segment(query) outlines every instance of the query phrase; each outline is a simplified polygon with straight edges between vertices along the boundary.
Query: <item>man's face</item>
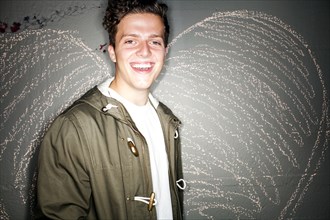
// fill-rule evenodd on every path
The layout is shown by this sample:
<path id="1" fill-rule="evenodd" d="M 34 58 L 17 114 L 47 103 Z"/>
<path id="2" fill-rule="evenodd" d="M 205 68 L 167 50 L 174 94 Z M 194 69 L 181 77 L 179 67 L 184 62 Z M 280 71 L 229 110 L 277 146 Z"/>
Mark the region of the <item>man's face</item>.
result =
<path id="1" fill-rule="evenodd" d="M 144 13 L 142 14 L 130 14 L 124 17 L 117 26 L 117 32 L 115 42 L 115 48 L 110 45 L 109 48 L 109 53 L 110 57 L 116 64 L 116 74 L 115 78 L 117 85 L 121 87 L 121 91 L 127 92 L 148 92 L 150 87 L 161 71 L 167 51 L 164 44 L 164 25 L 161 18 L 159 16 L 149 13 Z"/>

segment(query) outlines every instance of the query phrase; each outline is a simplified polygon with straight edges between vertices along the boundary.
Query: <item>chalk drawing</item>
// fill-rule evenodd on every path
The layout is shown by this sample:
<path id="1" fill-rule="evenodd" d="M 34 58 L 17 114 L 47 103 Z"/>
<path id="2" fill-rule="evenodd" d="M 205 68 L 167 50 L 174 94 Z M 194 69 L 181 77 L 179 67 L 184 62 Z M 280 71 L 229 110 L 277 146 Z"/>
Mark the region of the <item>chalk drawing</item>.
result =
<path id="1" fill-rule="evenodd" d="M 0 35 L 1 55 L 0 61 L 1 71 L 1 102 L 0 129 L 1 137 L 0 164 L 12 164 L 11 170 L 3 176 L 2 181 L 6 181 L 8 186 L 14 187 L 17 198 L 24 204 L 34 199 L 36 154 L 43 136 L 51 121 L 73 101 L 90 88 L 112 73 L 96 51 L 88 48 L 75 32 L 44 29 L 39 30 L 26 30 L 17 34 L 8 34 Z M 32 186 L 27 184 L 32 182 Z"/>
<path id="2" fill-rule="evenodd" d="M 284 219 L 295 216 L 297 209 L 304 199 L 305 194 L 323 162 L 329 143 L 329 104 L 322 72 L 310 49 L 299 34 L 276 17 L 259 12 L 241 10 L 216 13 L 192 26 L 177 36 L 170 44 L 171 55 L 167 60 L 164 74 L 156 87 L 155 93 L 161 100 L 165 100 L 181 118 L 184 123 L 182 130 L 183 142 L 184 172 L 191 188 L 185 193 L 185 204 L 187 218 L 203 217 L 207 219 L 228 218 L 261 218 L 266 215 L 268 219 Z"/>
<path id="3" fill-rule="evenodd" d="M 308 45 L 299 34 L 276 17 L 259 12 L 249 11 L 218 12 L 192 26 L 177 36 L 170 44 L 170 56 L 166 61 L 164 73 L 156 83 L 154 92 L 157 97 L 171 107 L 183 122 L 182 135 L 184 171 L 189 186 L 185 193 L 185 214 L 187 218 L 216 219 L 220 216 L 234 219 L 260 218 L 266 214 L 269 219 L 283 219 L 294 217 L 324 159 L 329 143 L 329 102 L 322 72 Z M 13 168 L 7 173 L 1 175 L 7 179 L 2 181 L 2 185 L 13 186 L 18 194 L 13 196 L 22 203 L 32 205 L 35 199 L 35 163 L 40 142 L 51 121 L 73 101 L 90 88 L 109 75 L 110 71 L 99 53 L 85 45 L 77 33 L 68 31 L 41 29 L 0 35 L 1 51 L 0 64 L 1 72 L 0 165 L 11 164 Z M 5 201 L 0 200 L 0 213 L 9 218 L 8 206 Z M 4 194 L 12 191 L 1 189 Z"/>

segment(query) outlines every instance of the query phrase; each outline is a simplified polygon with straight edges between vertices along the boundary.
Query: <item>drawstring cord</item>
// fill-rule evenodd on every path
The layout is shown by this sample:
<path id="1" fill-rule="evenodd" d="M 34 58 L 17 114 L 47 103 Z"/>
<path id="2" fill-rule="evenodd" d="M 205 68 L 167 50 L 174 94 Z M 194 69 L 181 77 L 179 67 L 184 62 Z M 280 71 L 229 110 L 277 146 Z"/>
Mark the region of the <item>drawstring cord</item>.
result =
<path id="1" fill-rule="evenodd" d="M 106 112 L 112 108 L 117 108 L 118 106 L 111 104 L 109 104 L 104 107 L 102 109 L 103 112 Z"/>

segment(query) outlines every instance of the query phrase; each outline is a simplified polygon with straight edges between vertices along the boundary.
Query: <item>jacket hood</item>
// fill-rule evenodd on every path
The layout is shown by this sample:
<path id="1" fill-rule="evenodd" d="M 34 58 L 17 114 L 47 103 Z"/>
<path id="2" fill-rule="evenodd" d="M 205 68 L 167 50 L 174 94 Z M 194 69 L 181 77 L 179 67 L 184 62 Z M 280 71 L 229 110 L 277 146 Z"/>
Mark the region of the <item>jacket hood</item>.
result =
<path id="1" fill-rule="evenodd" d="M 120 102 L 113 98 L 104 96 L 99 90 L 96 85 L 95 87 L 90 90 L 86 93 L 79 99 L 77 100 L 75 104 L 83 103 L 87 104 L 95 109 L 100 112 L 106 115 L 110 115 L 121 120 L 123 120 L 129 118 L 129 116 L 123 105 Z"/>

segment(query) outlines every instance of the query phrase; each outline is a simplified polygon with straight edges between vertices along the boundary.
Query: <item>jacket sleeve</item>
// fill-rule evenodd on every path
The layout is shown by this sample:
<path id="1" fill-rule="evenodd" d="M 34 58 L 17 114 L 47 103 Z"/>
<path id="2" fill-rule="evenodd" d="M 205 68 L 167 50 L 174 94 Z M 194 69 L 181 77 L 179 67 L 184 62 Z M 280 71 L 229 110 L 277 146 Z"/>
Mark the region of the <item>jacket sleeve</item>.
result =
<path id="1" fill-rule="evenodd" d="M 45 136 L 40 149 L 38 165 L 38 178 L 37 187 L 39 212 L 41 212 L 44 217 L 52 219 L 82 219 L 86 217 L 89 207 L 91 192 L 88 175 L 86 168 L 83 149 L 86 142 L 82 131 L 76 123 L 62 115 L 61 114 L 54 122 Z"/>

